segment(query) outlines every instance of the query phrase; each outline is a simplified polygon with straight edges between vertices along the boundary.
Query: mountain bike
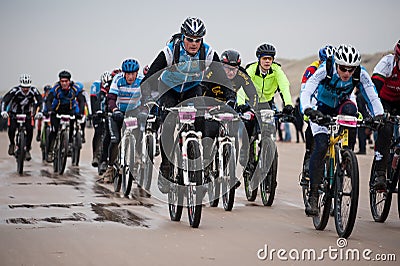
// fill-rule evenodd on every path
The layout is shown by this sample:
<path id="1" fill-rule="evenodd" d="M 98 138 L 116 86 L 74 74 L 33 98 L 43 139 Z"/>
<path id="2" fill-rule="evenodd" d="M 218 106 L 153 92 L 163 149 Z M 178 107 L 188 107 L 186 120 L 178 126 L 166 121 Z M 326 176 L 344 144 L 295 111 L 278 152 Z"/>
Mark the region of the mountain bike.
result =
<path id="1" fill-rule="evenodd" d="M 77 166 L 79 165 L 80 157 L 80 152 L 82 148 L 82 130 L 81 126 L 85 121 L 85 116 L 82 116 L 82 118 L 78 119 L 75 120 L 75 124 L 73 132 L 72 149 L 71 158 L 72 156 L 72 164 L 73 166 Z"/>
<path id="2" fill-rule="evenodd" d="M 47 160 L 48 153 L 47 146 L 47 142 L 49 138 L 50 132 L 50 117 L 48 117 L 44 116 L 41 121 L 42 125 L 41 128 L 40 145 L 42 156 L 42 160 L 45 161 Z"/>
<path id="3" fill-rule="evenodd" d="M 333 204 L 336 233 L 341 237 L 345 238 L 349 237 L 352 232 L 355 222 L 357 213 L 359 194 L 359 173 L 357 157 L 353 151 L 348 148 L 349 128 L 361 127 L 365 125 L 362 120 L 358 120 L 356 117 L 345 115 L 339 115 L 335 118 L 330 116 L 320 117 L 313 121 L 328 127 L 329 137 L 329 147 L 324 162 L 324 174 L 319 189 L 319 193 L 318 204 L 319 212 L 317 216 L 313 216 L 313 224 L 316 230 L 324 230 L 329 219 L 332 201 Z"/>
<path id="4" fill-rule="evenodd" d="M 384 191 L 379 191 L 375 190 L 374 186 L 375 176 L 375 164 L 376 166 L 375 157 L 372 164 L 369 185 L 369 189 L 370 207 L 371 213 L 375 222 L 385 222 L 388 216 L 390 210 L 392 199 L 393 192 L 398 194 L 399 190 L 398 186 L 399 178 L 400 167 L 399 163 L 400 149 L 400 138 L 397 133 L 397 137 L 393 136 L 391 140 L 390 149 L 388 160 L 388 164 L 386 173 L 387 179 L 386 178 L 387 189 Z M 386 123 L 391 123 L 395 125 L 398 131 L 399 120 L 400 122 L 400 116 L 390 116 L 386 121 Z M 398 212 L 400 218 L 400 198 L 398 195 Z"/>
<path id="5" fill-rule="evenodd" d="M 138 121 L 136 117 L 125 117 L 124 122 L 122 138 L 119 144 L 119 149 L 118 158 L 114 166 L 114 176 L 113 180 L 114 186 L 114 191 L 118 193 L 122 187 L 122 194 L 127 197 L 130 194 L 134 178 L 133 174 L 135 161 L 135 151 L 136 139 L 134 135 L 134 130 L 137 130 L 138 126 Z"/>
<path id="6" fill-rule="evenodd" d="M 138 183 L 138 186 L 149 192 L 152 180 L 153 165 L 154 163 L 154 158 L 156 155 L 156 147 L 157 133 L 155 129 L 156 117 L 155 115 L 149 113 L 146 118 L 146 122 L 144 125 L 140 125 L 140 131 L 142 135 L 142 151 L 140 163 L 140 171 Z M 154 102 L 149 102 L 144 105 L 150 110 L 152 105 L 157 104 Z"/>
<path id="7" fill-rule="evenodd" d="M 208 114 L 205 118 L 219 122 L 219 131 L 217 136 L 214 140 L 211 151 L 216 150 L 213 160 L 208 167 L 208 195 L 211 207 L 215 207 L 218 206 L 221 191 L 223 206 L 226 211 L 231 211 L 233 207 L 236 187 L 238 181 L 236 177 L 236 139 L 233 133 L 233 123 L 240 119 L 239 114 L 235 114 L 228 112 L 220 112 L 220 106 L 217 106 L 209 110 Z"/>
<path id="8" fill-rule="evenodd" d="M 22 175 L 23 173 L 24 163 L 26 151 L 26 143 L 27 133 L 26 129 L 25 124 L 27 118 L 27 114 L 16 114 L 15 116 L 18 126 L 17 125 L 16 144 L 16 149 L 15 153 L 17 164 L 17 170 L 18 174 Z"/>
<path id="9" fill-rule="evenodd" d="M 280 113 L 275 113 L 275 111 L 268 109 L 260 109 L 261 123 L 261 132 L 250 139 L 249 161 L 243 174 L 245 191 L 246 197 L 248 201 L 253 201 L 256 199 L 259 185 L 260 189 L 261 198 L 264 206 L 271 206 L 273 203 L 275 195 L 277 183 L 278 155 L 275 143 L 275 119 L 283 119 L 287 116 Z"/>
<path id="10" fill-rule="evenodd" d="M 187 106 L 174 107 L 165 109 L 170 112 L 178 115 L 177 119 L 178 131 L 178 136 L 174 143 L 172 154 L 168 157 L 172 159 L 170 191 L 168 193 L 169 213 L 172 221 L 180 221 L 182 213 L 184 196 L 186 196 L 189 222 L 191 227 L 196 228 L 200 225 L 202 209 L 202 201 L 204 193 L 203 182 L 203 149 L 201 140 L 202 136 L 201 132 L 195 130 L 194 124 L 197 110 L 194 106 Z"/>
<path id="11" fill-rule="evenodd" d="M 53 150 L 55 154 L 53 162 L 53 169 L 55 173 L 62 175 L 64 172 L 68 155 L 69 135 L 70 125 L 70 121 L 75 119 L 75 116 L 68 115 L 62 114 L 61 115 L 57 114 L 56 118 L 60 119 L 60 124 L 59 128 L 54 144 Z"/>

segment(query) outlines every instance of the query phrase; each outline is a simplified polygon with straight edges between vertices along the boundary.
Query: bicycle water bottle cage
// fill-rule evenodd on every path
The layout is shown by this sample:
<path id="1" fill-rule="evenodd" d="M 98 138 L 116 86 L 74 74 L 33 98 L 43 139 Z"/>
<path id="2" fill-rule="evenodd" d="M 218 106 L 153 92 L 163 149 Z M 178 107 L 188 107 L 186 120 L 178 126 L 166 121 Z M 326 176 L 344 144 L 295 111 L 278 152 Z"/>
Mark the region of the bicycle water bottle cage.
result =
<path id="1" fill-rule="evenodd" d="M 262 109 L 261 111 L 260 109 L 261 119 L 263 123 L 274 123 L 274 114 L 275 114 L 274 110 L 266 109 Z"/>
<path id="2" fill-rule="evenodd" d="M 126 130 L 133 130 L 137 128 L 138 126 L 138 122 L 136 117 L 128 117 L 124 119 L 124 123 L 126 128 Z"/>
<path id="3" fill-rule="evenodd" d="M 24 123 L 26 119 L 26 114 L 17 114 L 16 116 L 18 124 L 19 123 Z"/>
<path id="4" fill-rule="evenodd" d="M 178 111 L 179 119 L 181 123 L 189 124 L 194 123 L 196 116 L 196 108 L 192 106 L 181 106 Z"/>
<path id="5" fill-rule="evenodd" d="M 357 127 L 357 117 L 346 115 L 338 115 L 337 118 L 337 124 L 342 126 L 349 127 Z"/>

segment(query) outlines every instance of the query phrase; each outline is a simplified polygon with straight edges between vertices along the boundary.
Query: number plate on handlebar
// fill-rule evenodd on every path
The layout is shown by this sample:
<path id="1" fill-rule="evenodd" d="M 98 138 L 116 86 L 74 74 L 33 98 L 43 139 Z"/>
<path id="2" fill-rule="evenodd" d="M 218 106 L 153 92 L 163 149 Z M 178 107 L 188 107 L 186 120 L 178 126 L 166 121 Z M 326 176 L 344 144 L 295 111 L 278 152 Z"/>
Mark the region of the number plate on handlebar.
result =
<path id="1" fill-rule="evenodd" d="M 356 127 L 357 125 L 357 117 L 346 115 L 338 115 L 337 118 L 337 124 L 342 125 L 340 126 L 352 127 Z"/>
<path id="2" fill-rule="evenodd" d="M 261 111 L 260 109 L 261 119 L 263 123 L 273 123 L 274 121 L 274 116 L 275 112 L 272 110 L 266 109 L 262 109 Z"/>
<path id="3" fill-rule="evenodd" d="M 124 124 L 125 122 L 126 129 L 133 130 L 131 129 L 136 129 L 138 126 L 138 122 L 136 117 L 128 117 L 124 119 Z"/>
<path id="4" fill-rule="evenodd" d="M 26 114 L 18 114 L 16 115 L 17 121 L 18 122 L 25 122 L 26 118 Z"/>
<path id="5" fill-rule="evenodd" d="M 193 107 L 181 107 L 178 111 L 180 121 L 183 123 L 187 123 L 194 122 L 196 117 L 196 109 Z"/>

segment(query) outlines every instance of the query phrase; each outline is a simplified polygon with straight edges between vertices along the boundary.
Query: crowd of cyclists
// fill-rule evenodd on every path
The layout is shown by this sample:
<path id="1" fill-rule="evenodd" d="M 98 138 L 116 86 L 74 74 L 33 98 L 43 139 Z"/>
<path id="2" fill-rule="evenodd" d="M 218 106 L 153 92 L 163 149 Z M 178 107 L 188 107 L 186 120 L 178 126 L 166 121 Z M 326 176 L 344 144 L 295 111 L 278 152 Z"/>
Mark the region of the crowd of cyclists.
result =
<path id="1" fill-rule="evenodd" d="M 202 20 L 194 17 L 189 17 L 182 24 L 179 33 L 175 34 L 150 65 L 140 70 L 139 62 L 132 58 L 123 61 L 121 67 L 101 74 L 100 80 L 93 82 L 88 95 L 82 83 L 73 81 L 70 71 L 63 70 L 59 73 L 57 82 L 53 86 L 45 85 L 43 95 L 33 85 L 29 74 L 20 75 L 20 83 L 5 94 L 1 102 L 1 117 L 8 120 L 9 155 L 14 157 L 15 151 L 16 114 L 22 113 L 27 115 L 26 126 L 27 131 L 26 160 L 31 160 L 31 150 L 35 120 L 38 133 L 36 139 L 40 141 L 41 118 L 50 117 L 51 130 L 47 143 L 47 162 L 54 161 L 54 141 L 60 122 L 56 114 L 68 114 L 80 118 L 86 116 L 91 119 L 94 129 L 94 135 L 91 143 L 93 154 L 91 165 L 98 168 L 99 174 L 105 183 L 113 182 L 113 165 L 118 155 L 118 148 L 123 132 L 124 117 L 137 117 L 139 124 L 146 122 L 146 103 L 154 101 L 158 104 L 149 111 L 157 117 L 156 128 L 163 135 L 172 136 L 174 128 L 166 118 L 168 113 L 165 108 L 172 107 L 192 98 L 211 98 L 227 108 L 241 114 L 248 140 L 261 130 L 258 122 L 260 109 L 279 110 L 275 102 L 275 94 L 279 93 L 283 102 L 282 113 L 289 116 L 294 112 L 289 80 L 276 59 L 276 49 L 272 44 L 263 43 L 256 50 L 256 61 L 243 66 L 240 53 L 234 50 L 223 51 L 220 56 L 205 40 L 206 28 Z M 305 71 L 302 79 L 299 108 L 307 124 L 304 161 L 310 178 L 300 182 L 310 182 L 309 204 L 305 211 L 308 216 L 317 216 L 318 189 L 323 169 L 322 162 L 328 148 L 327 127 L 318 122 L 328 115 L 344 114 L 358 117 L 359 113 L 353 96 L 356 90 L 363 96 L 372 119 L 378 125 L 374 157 L 376 166 L 374 187 L 379 190 L 386 190 L 386 170 L 390 141 L 393 134 L 393 125 L 384 122 L 389 115 L 400 115 L 400 41 L 395 44 L 394 53 L 384 56 L 375 67 L 371 76 L 361 64 L 360 52 L 353 45 L 324 45 L 319 51 L 319 60 L 312 63 Z M 171 163 L 165 151 L 166 142 L 159 136 L 157 142 L 157 152 L 161 157 L 158 180 L 158 187 L 162 193 L 168 193 L 171 176 Z M 216 138 L 219 124 L 199 119 L 195 125 L 204 137 Z M 355 128 L 349 132 L 349 149 L 354 149 L 357 133 Z M 241 148 L 239 162 L 246 168 L 248 148 Z M 140 129 L 135 132 L 137 155 L 141 152 Z M 74 124 L 71 120 L 69 140 L 72 140 Z M 83 123 L 83 142 L 85 142 Z"/>

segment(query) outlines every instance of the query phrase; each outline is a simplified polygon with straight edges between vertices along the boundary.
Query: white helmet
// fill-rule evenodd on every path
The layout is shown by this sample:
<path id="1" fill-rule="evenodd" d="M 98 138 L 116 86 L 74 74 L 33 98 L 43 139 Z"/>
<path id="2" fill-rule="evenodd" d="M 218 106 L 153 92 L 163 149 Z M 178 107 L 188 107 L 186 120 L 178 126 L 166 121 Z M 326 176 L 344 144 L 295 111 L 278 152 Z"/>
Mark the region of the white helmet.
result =
<path id="1" fill-rule="evenodd" d="M 31 76 L 28 74 L 22 74 L 20 77 L 20 86 L 23 87 L 31 87 L 32 83 Z"/>
<path id="2" fill-rule="evenodd" d="M 359 66 L 361 62 L 361 56 L 359 52 L 354 46 L 350 45 L 344 45 L 342 44 L 337 47 L 334 55 L 336 64 L 346 66 Z"/>
<path id="3" fill-rule="evenodd" d="M 102 84 L 107 84 L 105 85 L 109 86 L 113 78 L 111 72 L 107 71 L 106 71 L 101 75 L 100 79 Z"/>

